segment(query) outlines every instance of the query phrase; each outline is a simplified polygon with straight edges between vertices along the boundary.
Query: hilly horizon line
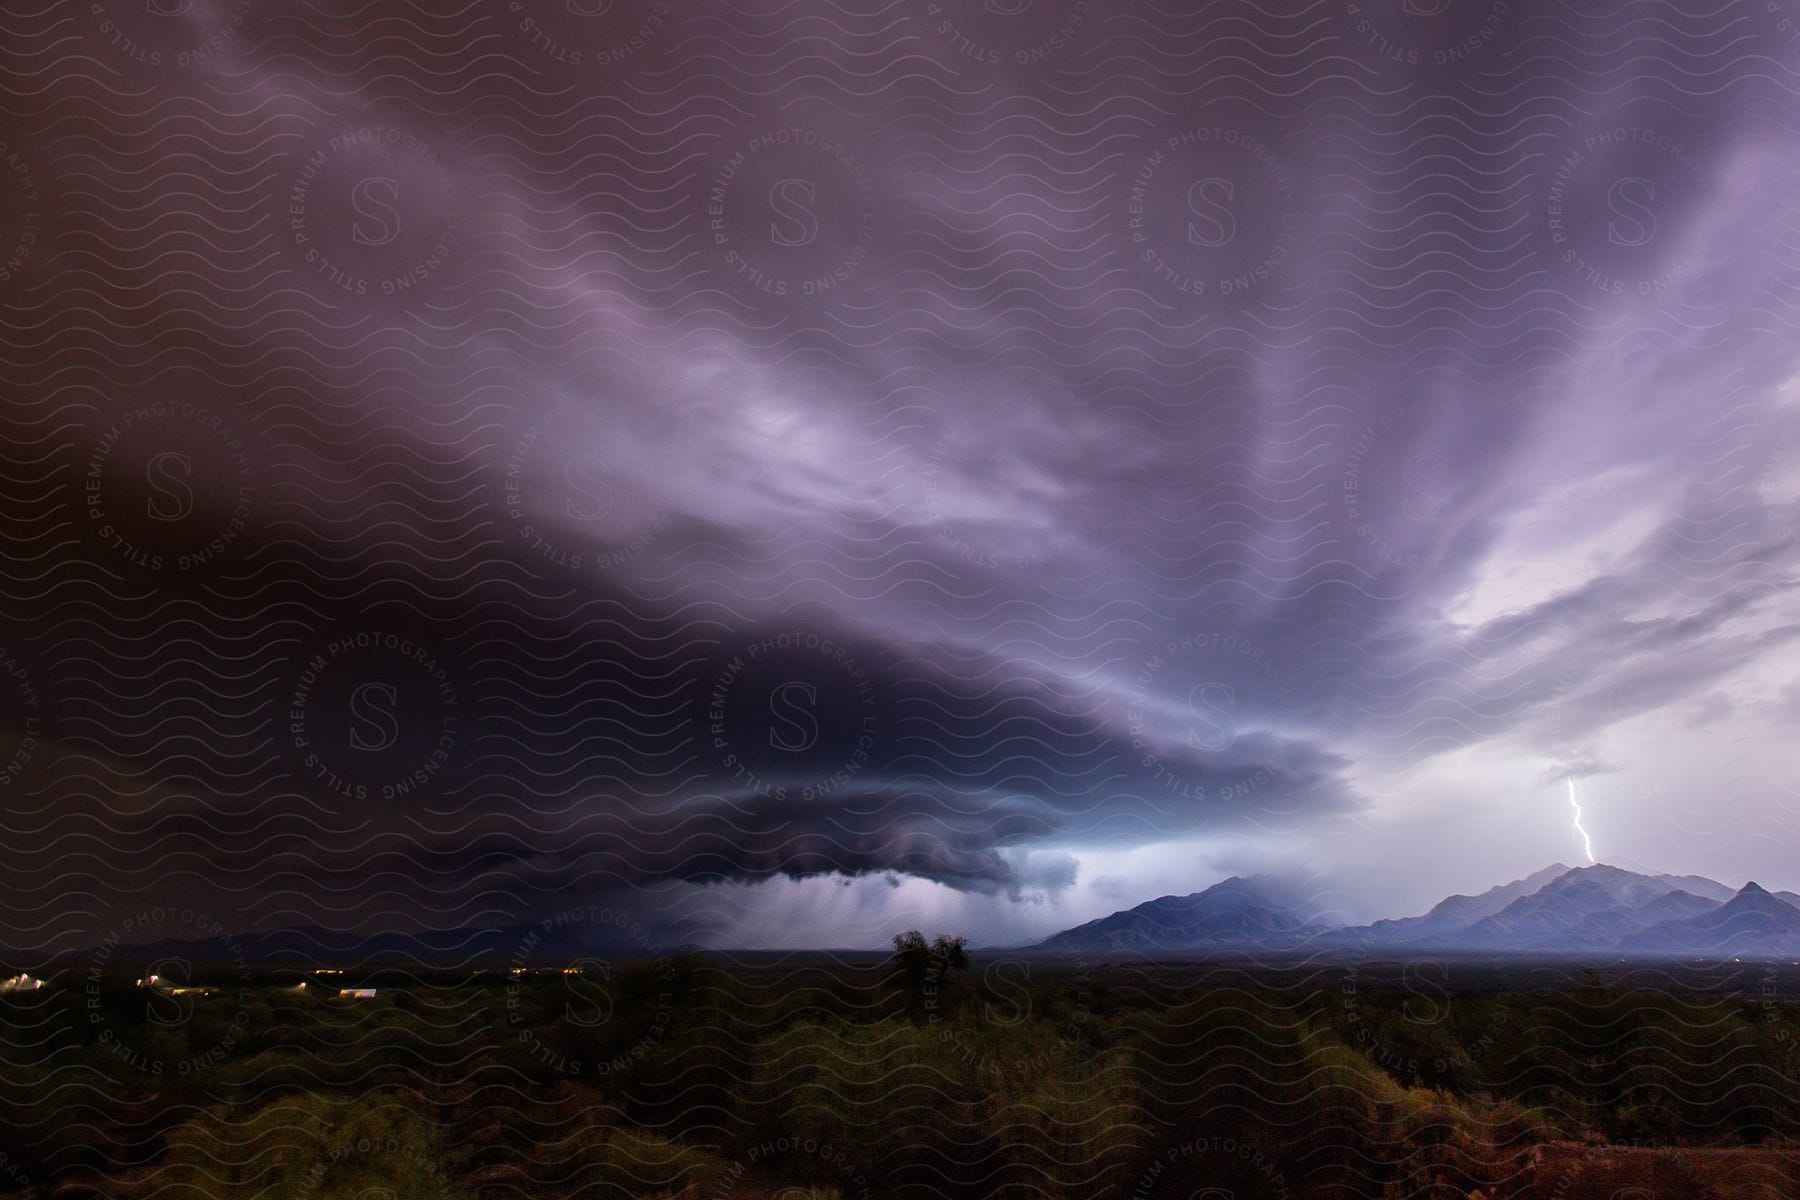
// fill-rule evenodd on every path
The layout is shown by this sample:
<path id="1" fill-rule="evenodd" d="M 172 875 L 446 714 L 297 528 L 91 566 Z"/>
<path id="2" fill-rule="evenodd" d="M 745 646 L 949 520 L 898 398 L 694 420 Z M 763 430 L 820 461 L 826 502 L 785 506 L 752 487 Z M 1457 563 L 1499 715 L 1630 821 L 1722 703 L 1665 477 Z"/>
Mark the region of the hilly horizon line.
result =
<path id="1" fill-rule="evenodd" d="M 1492 885 L 1481 892 L 1453 893 L 1434 904 L 1432 908 L 1457 898 L 1469 899 L 1485 894 L 1490 891 L 1556 872 L 1557 877 L 1573 872 L 1607 869 L 1654 878 L 1703 879 L 1736 892 L 1746 887 L 1753 887 L 1778 895 L 1784 893 L 1800 895 L 1790 889 L 1770 889 L 1752 879 L 1735 886 L 1710 877 L 1664 871 L 1656 871 L 1599 861 L 1574 867 L 1559 861 L 1526 875 Z M 1184 893 L 1168 893 L 1139 902 L 1133 908 L 1160 900 L 1177 899 L 1203 894 L 1215 888 L 1234 883 L 1254 883 L 1260 880 L 1282 881 L 1290 877 L 1278 872 L 1260 872 L 1248 875 L 1233 875 L 1225 877 L 1196 892 Z M 1404 917 L 1378 918 L 1366 923 L 1373 924 L 1385 920 L 1408 919 Z"/>
<path id="2" fill-rule="evenodd" d="M 1187 896 L 1165 895 L 1067 929 L 1020 949 L 1061 953 L 1165 952 L 1232 949 L 1275 950 L 1441 949 L 1449 952 L 1685 954 L 1739 952 L 1762 958 L 1800 955 L 1800 893 L 1772 891 L 1752 879 L 1735 888 L 1703 875 L 1643 872 L 1598 862 L 1575 868 L 1560 862 L 1479 893 L 1450 895 L 1420 915 L 1357 924 L 1344 921 L 1279 876 L 1233 876 Z"/>
<path id="3" fill-rule="evenodd" d="M 1299 895 L 1300 887 L 1291 877 L 1275 873 L 1228 876 L 1197 891 L 1185 894 L 1167 893 L 1106 914 L 1030 942 L 1005 944 L 970 943 L 971 951 L 1068 953 L 1053 943 L 1160 906 L 1177 905 L 1248 888 L 1268 909 L 1280 908 L 1300 916 L 1265 932 L 1280 935 L 1308 928 L 1312 937 L 1328 937 L 1407 926 L 1499 897 L 1508 903 L 1529 897 L 1570 877 L 1592 877 L 1606 873 L 1672 884 L 1662 895 L 1695 895 L 1678 884 L 1709 888 L 1726 895 L 1703 897 L 1714 908 L 1746 895 L 1766 895 L 1800 912 L 1800 892 L 1772 891 L 1752 879 L 1736 887 L 1704 876 L 1635 870 L 1602 862 L 1573 867 L 1559 861 L 1530 874 L 1472 893 L 1452 893 L 1416 916 L 1378 918 L 1361 924 L 1353 921 L 1318 921 L 1331 910 L 1317 906 L 1302 913 L 1312 898 Z M 495 935 L 521 936 L 553 929 L 562 937 L 543 942 L 537 949 L 580 946 L 615 957 L 648 956 L 673 953 L 768 954 L 802 953 L 860 955 L 882 953 L 886 947 L 706 947 L 691 941 L 655 942 L 638 937 L 630 946 L 578 943 L 568 935 L 583 926 L 532 920 L 504 926 L 360 934 L 314 924 L 196 938 L 162 937 L 134 943 L 111 942 L 113 952 L 122 956 L 154 948 L 176 953 L 177 949 L 310 939 L 321 952 L 353 955 L 385 945 L 394 953 L 411 942 L 421 952 L 448 953 L 455 939 L 467 944 L 493 941 Z M 64 959 L 93 952 L 106 942 L 69 949 L 38 960 L 34 969 L 56 969 Z M 1216 942 L 1220 946 L 1255 944 L 1259 938 L 1248 936 Z M 28 964 L 32 956 L 7 951 L 7 960 Z M 499 947 L 489 946 L 481 953 L 484 961 Z M 499 966 L 528 960 L 514 955 Z"/>

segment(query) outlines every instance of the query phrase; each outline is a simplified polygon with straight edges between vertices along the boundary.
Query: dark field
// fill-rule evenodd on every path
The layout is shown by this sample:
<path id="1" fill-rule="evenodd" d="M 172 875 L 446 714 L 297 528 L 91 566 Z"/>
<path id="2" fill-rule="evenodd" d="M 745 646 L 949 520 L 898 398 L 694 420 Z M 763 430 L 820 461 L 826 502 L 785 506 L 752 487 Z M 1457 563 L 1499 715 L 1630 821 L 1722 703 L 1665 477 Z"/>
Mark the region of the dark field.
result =
<path id="1" fill-rule="evenodd" d="M 0 1185 L 22 1195 L 185 1198 L 778 1197 L 1319 1198 L 1761 1200 L 1800 1195 L 1800 968 L 1790 964 L 1628 965 L 1591 969 L 1560 963 L 1060 963 L 976 953 L 966 970 L 875 957 L 691 957 L 510 975 L 202 973 L 179 995 L 71 971 L 33 992 L 5 996 Z M 339 999 L 338 987 L 378 986 L 375 998 Z"/>

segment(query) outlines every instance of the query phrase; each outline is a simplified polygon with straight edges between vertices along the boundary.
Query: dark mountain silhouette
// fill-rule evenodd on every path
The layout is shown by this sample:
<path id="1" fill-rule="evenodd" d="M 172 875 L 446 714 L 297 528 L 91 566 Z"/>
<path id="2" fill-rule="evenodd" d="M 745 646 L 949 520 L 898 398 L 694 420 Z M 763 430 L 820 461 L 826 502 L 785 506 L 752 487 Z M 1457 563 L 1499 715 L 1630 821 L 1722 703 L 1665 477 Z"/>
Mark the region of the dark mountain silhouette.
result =
<path id="1" fill-rule="evenodd" d="M 1592 954 L 1784 957 L 1800 956 L 1800 908 L 1752 883 L 1735 892 L 1728 886 L 1700 876 L 1640 873 L 1604 864 L 1575 868 L 1556 865 L 1474 896 L 1452 895 L 1421 916 L 1332 929 L 1294 903 L 1275 881 L 1234 878 L 1187 897 L 1166 896 L 1055 935 L 1035 948 L 1044 951 L 1085 953 L 1309 948 L 1321 951 L 1374 953 L 1436 950 L 1476 954 Z"/>
<path id="2" fill-rule="evenodd" d="M 1647 876 L 1602 864 L 1572 869 L 1471 926 L 1456 940 L 1459 945 L 1508 949 L 1587 949 L 1611 947 L 1623 937 L 1651 922 L 1640 915 L 1644 908 L 1679 889 L 1662 877 Z"/>
<path id="3" fill-rule="evenodd" d="M 1164 896 L 1059 933 L 1027 949 L 1060 954 L 1297 951 L 1325 953 L 1603 954 L 1653 957 L 1800 958 L 1800 898 L 1749 883 L 1737 890 L 1704 877 L 1645 874 L 1602 864 L 1576 868 L 1556 865 L 1476 895 L 1449 896 L 1423 915 L 1341 927 L 1303 890 L 1275 877 L 1233 877 L 1188 896 Z M 155 969 L 160 962 L 181 967 L 344 967 L 501 969 L 513 965 L 552 965 L 586 958 L 633 959 L 694 950 L 693 945 L 653 941 L 647 931 L 574 918 L 496 928 L 360 935 L 309 927 L 204 939 L 63 949 L 50 955 L 0 951 L 8 970 Z"/>
<path id="4" fill-rule="evenodd" d="M 1166 896 L 1059 933 L 1035 948 L 1055 952 L 1167 951 L 1243 945 L 1290 947 L 1326 931 L 1327 927 L 1308 920 L 1294 907 L 1295 900 L 1275 881 L 1232 877 L 1203 891 L 1186 896 Z"/>
<path id="5" fill-rule="evenodd" d="M 1800 909 L 1772 894 L 1754 882 L 1749 882 L 1729 901 L 1696 915 L 1656 924 L 1627 939 L 1624 947 L 1639 953 L 1691 955 L 1752 956 L 1800 956 Z"/>
<path id="6" fill-rule="evenodd" d="M 1423 942 L 1462 931 L 1472 924 L 1499 911 L 1515 900 L 1528 895 L 1570 870 L 1565 864 L 1557 863 L 1522 879 L 1494 887 L 1476 896 L 1454 895 L 1441 901 L 1423 916 L 1378 921 L 1370 926 L 1341 930 L 1331 936 L 1347 940 L 1358 938 L 1392 944 Z"/>
<path id="7" fill-rule="evenodd" d="M 1638 914 L 1651 926 L 1665 921 L 1682 920 L 1719 907 L 1720 901 L 1681 890 L 1677 890 L 1665 894 L 1643 906 Z"/>

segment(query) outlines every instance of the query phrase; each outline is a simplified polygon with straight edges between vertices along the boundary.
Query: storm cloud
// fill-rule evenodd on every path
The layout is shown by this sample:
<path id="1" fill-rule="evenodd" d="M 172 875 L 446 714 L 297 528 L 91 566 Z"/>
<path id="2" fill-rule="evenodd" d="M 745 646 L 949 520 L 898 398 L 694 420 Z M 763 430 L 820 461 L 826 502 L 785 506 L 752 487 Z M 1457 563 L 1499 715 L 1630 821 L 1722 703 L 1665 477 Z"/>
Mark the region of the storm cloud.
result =
<path id="1" fill-rule="evenodd" d="M 1584 779 L 1595 846 L 1613 860 L 1792 887 L 1795 576 L 1800 509 L 1794 12 L 1762 0 L 1602 9 L 1554 3 L 1153 7 L 1137 3 L 597 5 L 461 10 L 197 1 L 166 12 L 47 7 L 9 35 L 0 235 L 6 349 L 0 861 L 20 952 L 91 944 L 148 899 L 179 899 L 241 928 L 442 928 L 526 921 L 596 896 L 706 945 L 873 945 L 907 923 L 958 924 L 983 941 L 1020 940 L 1254 865 L 1332 879 L 1345 910 L 1379 916 L 1573 856 L 1562 786 Z"/>

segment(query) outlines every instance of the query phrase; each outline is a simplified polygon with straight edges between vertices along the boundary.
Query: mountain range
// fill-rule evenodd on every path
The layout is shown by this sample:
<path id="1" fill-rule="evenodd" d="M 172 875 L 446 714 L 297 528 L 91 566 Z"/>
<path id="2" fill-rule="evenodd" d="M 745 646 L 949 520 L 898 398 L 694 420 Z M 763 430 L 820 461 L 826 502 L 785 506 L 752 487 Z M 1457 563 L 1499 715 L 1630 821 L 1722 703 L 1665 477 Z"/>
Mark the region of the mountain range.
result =
<path id="1" fill-rule="evenodd" d="M 1233 877 L 1193 895 L 1162 897 L 1058 933 L 1029 949 L 1047 953 L 1080 954 L 1311 950 L 1360 954 L 1401 951 L 1563 955 L 1601 953 L 1642 957 L 1800 958 L 1800 894 L 1770 892 L 1751 881 L 1738 890 L 1701 876 L 1649 875 L 1603 864 L 1572 868 L 1560 863 L 1477 895 L 1449 896 L 1422 915 L 1357 926 L 1340 926 L 1328 920 L 1319 904 L 1283 881 L 1267 877 Z"/>
<path id="2" fill-rule="evenodd" d="M 1416 953 L 1707 959 L 1774 958 L 1800 960 L 1800 894 L 1768 891 L 1752 881 L 1737 889 L 1700 876 L 1642 873 L 1602 864 L 1573 868 L 1560 863 L 1475 895 L 1451 895 L 1422 915 L 1349 926 L 1305 888 L 1272 876 L 1233 877 L 1188 896 L 1163 896 L 1058 933 L 1021 952 L 1063 955 L 1113 955 L 1302 953 L 1352 957 Z M 167 963 L 198 967 L 365 967 L 495 969 L 596 959 L 623 960 L 696 950 L 694 944 L 663 944 L 644 930 L 574 913 L 532 925 L 365 935 L 307 927 L 198 939 L 27 952 L 0 950 L 4 973 Z"/>

